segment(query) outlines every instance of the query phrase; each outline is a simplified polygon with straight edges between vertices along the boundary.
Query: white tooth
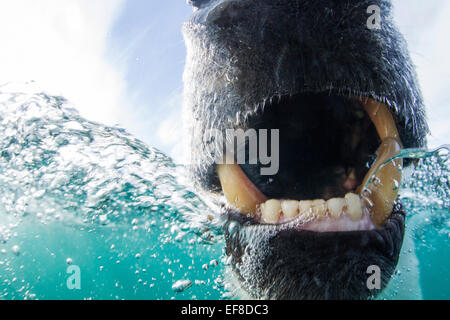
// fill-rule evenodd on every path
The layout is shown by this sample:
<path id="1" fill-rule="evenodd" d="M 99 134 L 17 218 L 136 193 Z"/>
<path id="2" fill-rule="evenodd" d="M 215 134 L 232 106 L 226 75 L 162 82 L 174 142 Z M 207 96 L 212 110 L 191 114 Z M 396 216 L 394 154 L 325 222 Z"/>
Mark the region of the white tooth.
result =
<path id="1" fill-rule="evenodd" d="M 328 208 L 330 213 L 332 217 L 337 218 L 341 216 L 342 212 L 343 209 L 346 204 L 346 202 L 344 198 L 332 198 L 327 201 Z"/>
<path id="2" fill-rule="evenodd" d="M 280 200 L 272 199 L 265 202 L 265 203 L 261 205 L 262 219 L 263 217 L 264 222 L 269 223 L 277 223 L 280 217 L 281 211 L 281 204 Z"/>
<path id="3" fill-rule="evenodd" d="M 321 199 L 317 199 L 312 202 L 312 210 L 315 216 L 318 217 L 326 216 L 327 206 L 325 200 Z"/>
<path id="4" fill-rule="evenodd" d="M 312 203 L 312 201 L 310 200 L 301 200 L 303 201 L 299 201 L 299 211 L 300 215 L 309 215 L 311 212 L 312 214 L 312 207 L 311 209 Z"/>
<path id="5" fill-rule="evenodd" d="M 353 193 L 347 193 L 345 196 L 346 203 L 347 207 L 347 212 L 352 221 L 356 221 L 360 220 L 362 215 L 362 210 L 361 201 L 359 196 Z"/>
<path id="6" fill-rule="evenodd" d="M 281 202 L 281 206 L 284 216 L 289 219 L 294 217 L 298 215 L 299 211 L 299 202 L 295 200 L 284 200 Z"/>

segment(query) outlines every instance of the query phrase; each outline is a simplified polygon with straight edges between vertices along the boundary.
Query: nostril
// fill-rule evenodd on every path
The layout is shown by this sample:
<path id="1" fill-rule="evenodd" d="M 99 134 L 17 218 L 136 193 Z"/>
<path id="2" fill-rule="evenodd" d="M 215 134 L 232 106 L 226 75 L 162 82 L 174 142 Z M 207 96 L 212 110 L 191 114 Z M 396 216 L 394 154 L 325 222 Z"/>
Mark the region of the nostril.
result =
<path id="1" fill-rule="evenodd" d="M 209 2 L 211 1 L 209 0 L 187 0 L 187 3 L 196 8 L 199 8 L 203 6 Z"/>

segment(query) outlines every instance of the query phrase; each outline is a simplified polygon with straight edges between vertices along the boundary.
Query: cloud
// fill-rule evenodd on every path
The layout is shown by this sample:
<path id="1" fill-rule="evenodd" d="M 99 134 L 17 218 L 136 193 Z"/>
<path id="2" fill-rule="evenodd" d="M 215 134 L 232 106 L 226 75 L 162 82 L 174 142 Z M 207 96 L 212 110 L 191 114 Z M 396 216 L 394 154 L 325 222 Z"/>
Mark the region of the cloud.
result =
<path id="1" fill-rule="evenodd" d="M 180 113 L 180 107 L 182 104 L 182 92 L 174 92 L 169 100 L 168 98 L 167 108 L 170 112 L 160 124 L 158 128 L 157 135 L 163 147 L 170 149 L 168 153 L 176 163 L 186 164 L 187 159 L 186 148 L 186 140 L 185 132 L 182 121 L 182 117 Z"/>
<path id="2" fill-rule="evenodd" d="M 413 61 L 416 66 L 426 105 L 428 117 L 432 135 L 429 140 L 430 147 L 435 147 L 439 145 L 450 143 L 450 128 L 448 124 L 450 117 L 450 77 L 450 61 L 447 56 L 450 49 L 450 42 L 448 42 L 448 30 L 450 30 L 450 3 L 446 0 L 434 0 L 430 1 L 414 0 L 402 0 L 395 2 L 396 21 L 408 42 Z"/>
<path id="3" fill-rule="evenodd" d="M 105 58 L 109 31 L 122 6 L 124 0 L 38 0 L 10 0 L 0 2 L 0 82 L 35 80 L 43 88 L 53 94 L 59 94 L 69 99 L 84 116 L 90 119 L 110 124 L 116 123 L 119 118 L 119 110 L 124 102 L 125 82 L 122 77 Z"/>

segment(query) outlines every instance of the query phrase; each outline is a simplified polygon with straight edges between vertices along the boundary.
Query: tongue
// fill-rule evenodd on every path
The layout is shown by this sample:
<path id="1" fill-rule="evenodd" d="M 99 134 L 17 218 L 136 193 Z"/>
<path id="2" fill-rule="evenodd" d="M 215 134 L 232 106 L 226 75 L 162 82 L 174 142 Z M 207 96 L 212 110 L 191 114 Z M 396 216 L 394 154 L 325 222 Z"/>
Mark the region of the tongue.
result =
<path id="1" fill-rule="evenodd" d="M 356 177 L 355 176 L 354 170 L 353 170 L 346 179 L 343 184 L 343 188 L 347 191 L 351 191 L 355 189 L 358 185 L 358 181 Z"/>

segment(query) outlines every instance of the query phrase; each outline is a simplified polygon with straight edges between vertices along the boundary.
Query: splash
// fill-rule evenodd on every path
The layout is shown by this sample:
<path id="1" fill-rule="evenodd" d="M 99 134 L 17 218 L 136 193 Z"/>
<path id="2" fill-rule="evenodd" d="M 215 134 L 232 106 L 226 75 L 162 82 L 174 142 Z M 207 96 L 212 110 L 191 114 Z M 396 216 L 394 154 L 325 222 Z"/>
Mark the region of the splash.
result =
<path id="1" fill-rule="evenodd" d="M 387 163 L 398 158 L 409 159 L 414 163 L 405 169 L 404 180 L 400 186 L 399 198 L 407 215 L 406 226 L 406 233 L 399 264 L 387 290 L 383 294 L 380 298 L 393 299 L 448 299 L 450 283 L 448 272 L 450 257 L 450 202 L 450 172 L 449 145 L 444 145 L 434 149 L 403 149 L 399 155 L 385 162 Z"/>
<path id="2" fill-rule="evenodd" d="M 0 207 L 0 299 L 199 299 L 218 298 L 222 295 L 220 283 L 221 265 L 206 269 L 202 266 L 221 257 L 223 244 L 216 241 L 217 234 L 211 231 L 208 206 L 179 178 L 183 173 L 183 168 L 176 165 L 167 157 L 156 149 L 150 148 L 121 129 L 102 125 L 82 118 L 64 98 L 46 95 L 34 83 L 24 85 L 10 84 L 0 86 Z M 81 289 L 70 289 L 68 267 L 77 265 L 81 272 Z M 192 280 L 193 287 L 178 293 L 171 288 L 178 280 Z"/>
<path id="3" fill-rule="evenodd" d="M 437 205 L 444 209 L 450 208 L 450 161 L 449 155 L 450 151 L 450 145 L 446 144 L 433 149 L 419 148 L 410 148 L 402 149 L 398 155 L 392 157 L 380 164 L 373 174 L 371 179 L 367 183 L 366 187 L 371 183 L 375 183 L 377 174 L 382 168 L 391 163 L 397 159 L 405 159 L 413 161 L 413 169 L 407 168 L 405 173 L 406 177 L 402 185 L 398 184 L 393 187 L 402 190 L 401 199 L 420 199 L 427 207 L 432 203 Z"/>
<path id="4" fill-rule="evenodd" d="M 418 149 L 413 149 L 405 150 L 398 156 L 401 157 L 418 160 L 416 162 L 414 170 L 410 178 L 406 180 L 403 185 L 404 191 L 404 197 L 414 198 L 423 201 L 422 205 L 430 206 L 432 204 L 448 212 L 450 205 L 450 160 L 449 155 L 450 149 L 450 145 L 445 145 L 430 151 Z"/>

